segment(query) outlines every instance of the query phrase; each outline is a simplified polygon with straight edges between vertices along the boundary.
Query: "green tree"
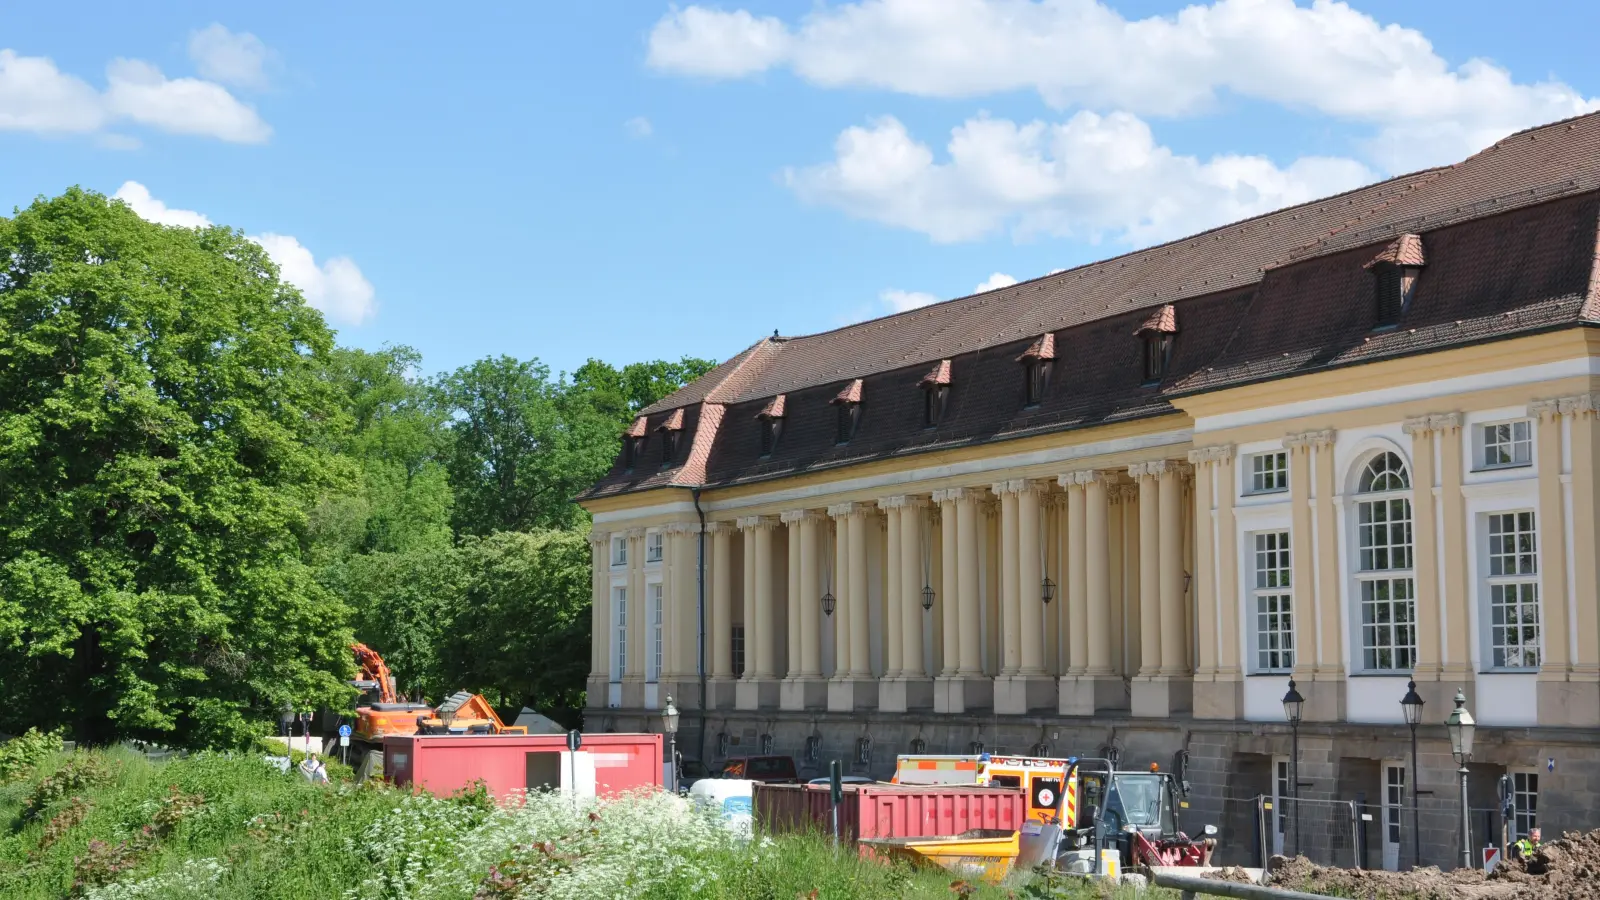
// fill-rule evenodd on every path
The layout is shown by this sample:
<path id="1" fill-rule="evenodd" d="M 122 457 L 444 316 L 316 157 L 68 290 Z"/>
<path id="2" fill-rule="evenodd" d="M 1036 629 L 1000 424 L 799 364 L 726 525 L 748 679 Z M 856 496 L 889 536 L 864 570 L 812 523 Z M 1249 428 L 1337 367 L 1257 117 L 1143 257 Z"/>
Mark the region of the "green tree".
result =
<path id="1" fill-rule="evenodd" d="M 460 547 L 467 586 L 441 652 L 444 675 L 457 688 L 481 692 L 500 709 L 514 713 L 525 704 L 571 722 L 581 705 L 589 661 L 590 554 L 586 534 L 573 530 L 540 529 L 531 533 L 499 532 L 486 537 L 465 539 Z"/>
<path id="2" fill-rule="evenodd" d="M 342 704 L 349 696 L 348 611 L 314 576 L 303 555 L 309 539 L 307 512 L 324 493 L 347 490 L 355 473 L 336 453 L 344 416 L 320 370 L 332 346 L 331 332 L 257 245 L 226 227 L 191 230 L 154 225 L 97 193 L 74 189 L 0 222 L 0 549 L 0 731 L 67 726 L 80 741 L 133 736 L 197 745 L 238 744 L 267 723 L 281 702 Z"/>

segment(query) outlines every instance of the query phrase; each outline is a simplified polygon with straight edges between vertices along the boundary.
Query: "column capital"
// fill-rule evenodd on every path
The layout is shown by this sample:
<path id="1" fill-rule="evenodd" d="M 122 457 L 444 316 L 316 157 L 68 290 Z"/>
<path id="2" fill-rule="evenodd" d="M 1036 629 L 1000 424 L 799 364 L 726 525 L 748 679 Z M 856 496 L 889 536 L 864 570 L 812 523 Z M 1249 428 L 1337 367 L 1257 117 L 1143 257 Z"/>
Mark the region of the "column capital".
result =
<path id="1" fill-rule="evenodd" d="M 937 504 L 942 504 L 948 502 L 958 502 L 964 499 L 974 499 L 973 488 L 955 487 L 932 491 L 932 501 Z"/>
<path id="2" fill-rule="evenodd" d="M 796 524 L 808 521 L 820 520 L 823 516 L 823 511 L 816 509 L 796 509 L 783 511 L 780 515 L 780 520 L 785 524 Z"/>
<path id="3" fill-rule="evenodd" d="M 1128 474 L 1135 479 L 1146 477 L 1156 477 L 1166 473 L 1168 466 L 1168 460 L 1154 460 L 1145 462 L 1132 464 L 1128 468 Z"/>
<path id="4" fill-rule="evenodd" d="M 1026 492 L 1042 492 L 1047 489 L 1047 483 L 1025 478 L 1019 478 L 996 482 L 991 485 L 990 491 L 996 496 L 1003 496 L 1009 494 L 1022 494 Z"/>
<path id="5" fill-rule="evenodd" d="M 597 547 L 603 547 L 609 544 L 611 536 L 610 532 L 594 530 L 592 530 L 587 539 L 590 545 Z"/>
<path id="6" fill-rule="evenodd" d="M 625 530 L 623 533 L 626 539 L 632 541 L 642 539 L 646 532 L 646 529 L 642 527 L 633 527 Z"/>
<path id="7" fill-rule="evenodd" d="M 1235 447 L 1232 443 L 1194 448 L 1188 452 L 1188 462 L 1195 464 L 1212 464 L 1225 465 L 1233 461 L 1235 454 Z"/>
<path id="8" fill-rule="evenodd" d="M 844 518 L 857 515 L 863 515 L 870 511 L 869 507 L 865 504 L 854 502 L 846 502 L 829 505 L 826 509 L 827 515 L 834 518 Z"/>
<path id="9" fill-rule="evenodd" d="M 900 494 L 879 498 L 876 502 L 879 508 L 885 510 L 907 508 L 916 505 L 916 497 L 913 495 Z"/>
<path id="10" fill-rule="evenodd" d="M 1404 419 L 1401 426 L 1404 433 L 1414 436 L 1424 436 L 1432 433 L 1434 429 L 1431 423 L 1432 417 L 1428 414 Z"/>
<path id="11" fill-rule="evenodd" d="M 1592 414 L 1596 411 L 1597 405 L 1595 395 L 1589 394 L 1580 394 L 1557 399 L 1559 412 L 1563 415 L 1575 417 Z"/>
<path id="12" fill-rule="evenodd" d="M 734 522 L 726 520 L 717 520 L 715 521 L 708 521 L 705 526 L 705 530 L 707 534 L 731 533 L 735 528 Z"/>
<path id="13" fill-rule="evenodd" d="M 1286 448 L 1306 449 L 1329 446 L 1334 442 L 1337 432 L 1333 429 L 1324 429 L 1301 432 L 1285 435 L 1284 444 Z M 1421 417 L 1425 420 L 1429 417 Z"/>
<path id="14" fill-rule="evenodd" d="M 665 531 L 670 534 L 698 534 L 701 530 L 701 525 L 697 522 L 672 522 L 665 525 Z"/>
<path id="15" fill-rule="evenodd" d="M 1058 485 L 1064 488 L 1075 486 L 1085 486 L 1092 483 L 1099 482 L 1105 483 L 1109 481 L 1107 473 L 1097 470 L 1084 470 L 1061 474 L 1057 478 Z"/>
<path id="16" fill-rule="evenodd" d="M 779 518 L 768 515 L 743 516 L 737 519 L 737 525 L 742 530 L 761 528 L 768 529 L 775 528 L 779 523 Z"/>

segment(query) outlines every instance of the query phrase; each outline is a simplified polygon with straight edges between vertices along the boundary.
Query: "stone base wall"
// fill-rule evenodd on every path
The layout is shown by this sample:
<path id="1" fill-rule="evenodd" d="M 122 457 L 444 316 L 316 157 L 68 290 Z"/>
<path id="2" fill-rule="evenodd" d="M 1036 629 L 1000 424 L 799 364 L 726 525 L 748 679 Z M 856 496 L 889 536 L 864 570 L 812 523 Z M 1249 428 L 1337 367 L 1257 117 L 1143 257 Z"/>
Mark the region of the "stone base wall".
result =
<path id="1" fill-rule="evenodd" d="M 826 776 L 830 759 L 844 760 L 847 773 L 889 779 L 898 755 L 911 752 L 912 741 L 920 738 L 929 754 L 967 754 L 977 741 L 990 753 L 1030 754 L 1038 743 L 1052 756 L 1105 756 L 1115 747 L 1120 769 L 1145 771 L 1153 763 L 1170 772 L 1182 765 L 1191 788 L 1179 822 L 1190 835 L 1211 823 L 1220 828 L 1219 863 L 1254 864 L 1263 842 L 1274 848 L 1273 822 L 1257 798 L 1273 794 L 1273 759 L 1290 757 L 1294 735 L 1286 725 L 1175 718 L 1015 716 L 716 710 L 703 721 L 696 712 L 684 711 L 676 741 L 685 758 L 704 758 L 714 767 L 727 757 L 761 754 L 763 735 L 770 735 L 771 753 L 794 756 L 803 778 Z M 1300 850 L 1320 862 L 1378 868 L 1384 866 L 1383 762 L 1400 763 L 1410 772 L 1411 734 L 1404 726 L 1319 724 L 1299 728 Z M 1600 733 L 1586 729 L 1480 728 L 1468 777 L 1473 852 L 1499 833 L 1495 783 L 1510 769 L 1533 770 L 1539 777 L 1538 822 L 1548 840 L 1567 830 L 1600 828 Z M 1443 726 L 1420 728 L 1417 742 L 1420 789 L 1417 799 L 1422 864 L 1454 867 L 1461 857 L 1459 780 Z M 591 710 L 585 729 L 601 731 L 660 731 L 659 714 L 652 710 Z M 1399 865 L 1409 867 L 1415 852 L 1409 795 L 1400 813 Z M 1278 804 L 1285 817 L 1282 849 L 1292 853 L 1295 838 L 1291 802 Z M 808 736 L 820 739 L 815 759 L 805 757 Z"/>

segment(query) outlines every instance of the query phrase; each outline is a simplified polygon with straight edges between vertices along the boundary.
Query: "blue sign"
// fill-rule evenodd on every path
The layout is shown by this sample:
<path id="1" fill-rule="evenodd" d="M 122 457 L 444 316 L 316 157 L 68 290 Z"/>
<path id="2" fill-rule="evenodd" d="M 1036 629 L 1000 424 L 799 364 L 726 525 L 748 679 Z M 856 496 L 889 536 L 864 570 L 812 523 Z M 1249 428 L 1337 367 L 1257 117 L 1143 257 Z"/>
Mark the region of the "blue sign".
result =
<path id="1" fill-rule="evenodd" d="M 351 735 L 352 731 L 351 727 L 347 724 L 341 724 L 338 730 L 339 737 L 348 737 Z"/>

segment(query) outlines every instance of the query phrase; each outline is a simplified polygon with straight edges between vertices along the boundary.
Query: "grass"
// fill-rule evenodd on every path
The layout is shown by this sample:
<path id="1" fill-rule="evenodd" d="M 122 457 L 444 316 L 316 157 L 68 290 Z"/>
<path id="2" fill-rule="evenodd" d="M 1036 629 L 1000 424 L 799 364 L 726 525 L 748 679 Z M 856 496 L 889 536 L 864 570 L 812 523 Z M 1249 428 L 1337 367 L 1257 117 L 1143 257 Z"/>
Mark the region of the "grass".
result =
<path id="1" fill-rule="evenodd" d="M 888 865 L 834 849 L 821 835 L 800 835 L 740 840 L 670 795 L 637 795 L 575 808 L 567 798 L 536 794 L 514 808 L 497 807 L 482 792 L 442 799 L 377 785 L 353 785 L 337 770 L 333 784 L 312 785 L 296 774 L 276 773 L 257 755 L 206 754 L 154 764 L 135 752 L 109 750 L 50 755 L 0 787 L 0 896 L 8 900 L 248 898 L 387 900 L 631 897 L 649 900 L 826 900 L 830 898 L 1099 897 L 1101 892 L 1079 881 L 1051 889 L 1041 882 L 1002 888 L 962 882 L 943 870 Z"/>

